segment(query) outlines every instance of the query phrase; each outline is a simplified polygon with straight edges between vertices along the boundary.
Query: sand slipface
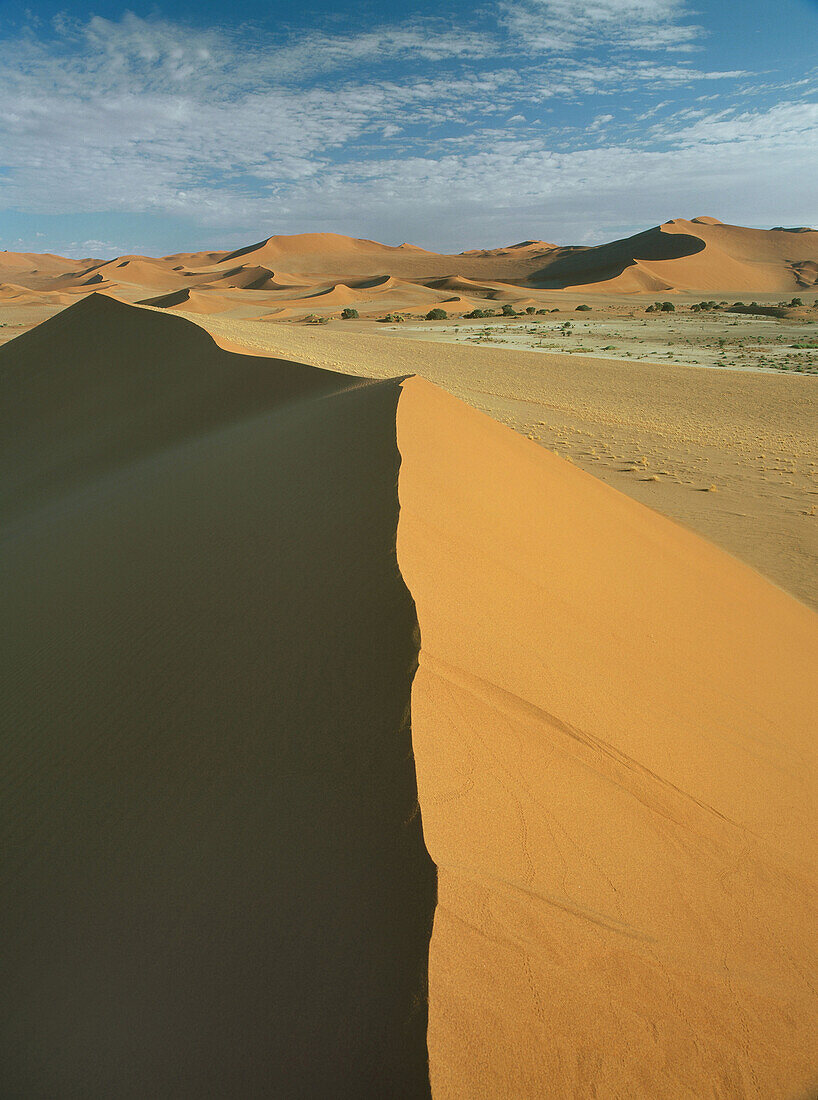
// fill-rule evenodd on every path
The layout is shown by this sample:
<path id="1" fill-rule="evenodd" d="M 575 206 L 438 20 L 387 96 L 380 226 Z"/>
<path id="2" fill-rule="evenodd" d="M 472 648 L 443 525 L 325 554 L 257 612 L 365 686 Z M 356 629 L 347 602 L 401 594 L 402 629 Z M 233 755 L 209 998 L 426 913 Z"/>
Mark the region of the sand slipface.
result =
<path id="1" fill-rule="evenodd" d="M 185 319 L 96 295 L 0 349 L 0 394 L 4 411 L 3 602 L 8 624 L 0 672 L 4 798 L 3 984 L 0 1053 L 8 1093 L 27 1097 L 282 1096 L 761 1098 L 812 1095 L 816 1082 L 816 710 L 811 678 L 818 659 L 818 618 L 742 564 L 419 378 L 377 382 L 220 346 Z"/>
<path id="2" fill-rule="evenodd" d="M 3 1095 L 24 1097 L 419 1096 L 429 1095 L 426 1041 L 426 967 L 435 896 L 435 871 L 423 844 L 409 728 L 409 694 L 417 653 L 416 617 L 395 560 L 398 458 L 395 436 L 398 383 L 371 384 L 292 363 L 230 354 L 185 320 L 100 299 L 84 303 L 1 350 L 4 434 L 14 440 L 2 473 L 16 475 L 2 532 L 4 633 L 0 677 L 3 862 L 0 1057 Z"/>
<path id="3" fill-rule="evenodd" d="M 725 554 L 419 379 L 410 379 L 398 407 L 398 441 L 402 457 L 397 558 L 417 605 L 422 642 L 412 697 L 413 734 L 426 845 L 439 872 L 439 898 L 430 952 L 430 1068 L 433 1096 L 765 1097 L 806 1095 L 817 1077 L 816 1012 L 816 706 L 812 680 L 818 654 L 818 618 Z"/>

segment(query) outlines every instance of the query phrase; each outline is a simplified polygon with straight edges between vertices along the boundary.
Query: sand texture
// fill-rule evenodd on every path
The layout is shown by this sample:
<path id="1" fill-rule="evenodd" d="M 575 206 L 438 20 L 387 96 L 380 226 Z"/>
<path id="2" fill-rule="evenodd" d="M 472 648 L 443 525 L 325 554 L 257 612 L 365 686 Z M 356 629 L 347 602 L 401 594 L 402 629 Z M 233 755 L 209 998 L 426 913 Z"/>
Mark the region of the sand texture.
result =
<path id="1" fill-rule="evenodd" d="M 815 693 L 809 685 L 818 657 L 818 619 L 807 610 L 719 551 L 417 378 L 405 383 L 398 409 L 398 441 L 402 457 L 397 559 L 417 605 L 422 641 L 412 696 L 413 735 L 426 846 L 438 869 L 439 894 L 430 952 L 429 1050 L 433 1096 L 696 1097 L 802 1096 L 816 1077 L 815 904 Z"/>
<path id="2" fill-rule="evenodd" d="M 94 294 L 0 348 L 4 645 L 0 676 L 3 832 L 1 1060 L 5 1095 L 26 1097 L 377 1096 L 401 1097 L 808 1098 L 818 1086 L 815 669 L 818 659 L 816 613 L 722 551 L 410 371 L 322 369 L 297 356 L 253 354 L 181 317 Z M 297 273 L 292 258 L 268 249 L 265 266 Z"/>

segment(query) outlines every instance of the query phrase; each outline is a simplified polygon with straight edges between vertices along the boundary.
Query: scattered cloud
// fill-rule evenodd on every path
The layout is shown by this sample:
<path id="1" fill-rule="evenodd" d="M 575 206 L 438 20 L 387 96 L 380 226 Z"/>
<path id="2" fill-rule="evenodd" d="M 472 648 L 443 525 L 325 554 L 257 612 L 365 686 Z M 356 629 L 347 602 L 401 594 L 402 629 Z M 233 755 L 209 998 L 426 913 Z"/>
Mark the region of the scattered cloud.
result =
<path id="1" fill-rule="evenodd" d="M 668 217 L 669 180 L 675 194 L 702 196 L 693 207 L 724 213 L 724 195 L 743 197 L 746 209 L 762 211 L 762 187 L 775 187 L 784 163 L 798 163 L 800 180 L 818 170 L 809 133 L 817 124 L 813 74 L 786 85 L 787 100 L 778 103 L 768 80 L 768 104 L 747 109 L 757 79 L 751 72 L 693 64 L 690 55 L 707 37 L 683 0 L 504 0 L 460 33 L 433 21 L 331 35 L 316 30 L 296 36 L 188 27 L 126 13 L 120 20 L 55 20 L 48 33 L 0 40 L 4 93 L 0 100 L 0 207 L 37 214 L 118 213 L 185 219 L 197 226 L 282 231 L 322 228 L 436 244 L 494 243 L 532 223 L 545 235 L 567 240 L 589 217 L 601 230 L 620 224 L 637 197 L 643 216 Z M 101 251 L 106 242 L 73 242 L 71 251 Z M 818 217 L 805 182 L 802 214 Z M 720 111 L 710 91 L 716 81 L 720 90 Z"/>
<path id="2" fill-rule="evenodd" d="M 568 54 L 583 49 L 604 47 L 609 50 L 625 47 L 630 51 L 691 52 L 704 34 L 703 28 L 691 20 L 684 0 L 594 0 L 593 4 L 582 0 L 511 0 L 503 5 L 504 22 L 513 34 L 528 43 L 530 48 Z"/>

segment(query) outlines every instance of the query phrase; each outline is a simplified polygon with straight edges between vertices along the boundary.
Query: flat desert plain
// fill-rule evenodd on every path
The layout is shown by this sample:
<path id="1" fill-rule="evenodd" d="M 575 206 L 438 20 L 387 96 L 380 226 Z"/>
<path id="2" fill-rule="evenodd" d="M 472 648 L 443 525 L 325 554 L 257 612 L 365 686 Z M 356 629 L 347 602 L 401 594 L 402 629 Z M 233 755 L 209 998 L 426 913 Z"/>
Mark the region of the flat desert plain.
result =
<path id="1" fill-rule="evenodd" d="M 232 252 L 83 262 L 6 254 L 4 319 L 17 335 L 0 346 L 4 651 L 0 667 L 4 838 L 2 1058 L 6 1093 L 17 1097 L 322 1096 L 806 1099 L 818 1091 L 818 851 L 815 669 L 818 665 L 815 377 L 806 368 L 675 362 L 683 346 L 719 358 L 721 335 L 684 325 L 773 324 L 795 344 L 811 338 L 818 234 L 808 230 L 747 230 L 706 219 L 674 222 L 595 250 L 532 243 L 452 257 L 334 237 L 276 238 Z M 454 328 L 452 317 L 499 303 L 540 310 L 557 349 L 514 346 L 509 319 L 486 318 L 485 347 Z M 677 308 L 646 323 L 673 354 L 634 361 L 646 308 L 659 295 Z M 693 315 L 689 305 L 738 295 L 775 313 Z M 385 302 L 413 320 L 381 322 Z M 422 320 L 432 307 L 447 311 L 445 324 Z M 573 337 L 552 329 L 570 314 Z"/>

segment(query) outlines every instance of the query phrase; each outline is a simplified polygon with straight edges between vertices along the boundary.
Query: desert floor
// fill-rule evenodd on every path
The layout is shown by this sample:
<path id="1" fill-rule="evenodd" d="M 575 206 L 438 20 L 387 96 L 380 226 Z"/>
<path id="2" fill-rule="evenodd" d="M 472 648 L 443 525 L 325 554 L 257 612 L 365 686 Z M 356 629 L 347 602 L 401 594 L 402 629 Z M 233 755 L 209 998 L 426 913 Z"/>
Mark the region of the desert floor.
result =
<path id="1" fill-rule="evenodd" d="M 599 317 L 561 312 L 547 317 L 535 316 L 513 319 L 466 320 L 454 317 L 451 321 L 378 325 L 388 332 L 416 339 L 506 347 L 510 349 L 563 353 L 626 360 L 667 361 L 687 365 L 739 370 L 776 370 L 818 374 L 818 330 L 803 322 L 748 316 L 731 316 L 721 313 L 655 315 L 647 317 L 632 314 L 618 316 L 607 313 Z"/>

